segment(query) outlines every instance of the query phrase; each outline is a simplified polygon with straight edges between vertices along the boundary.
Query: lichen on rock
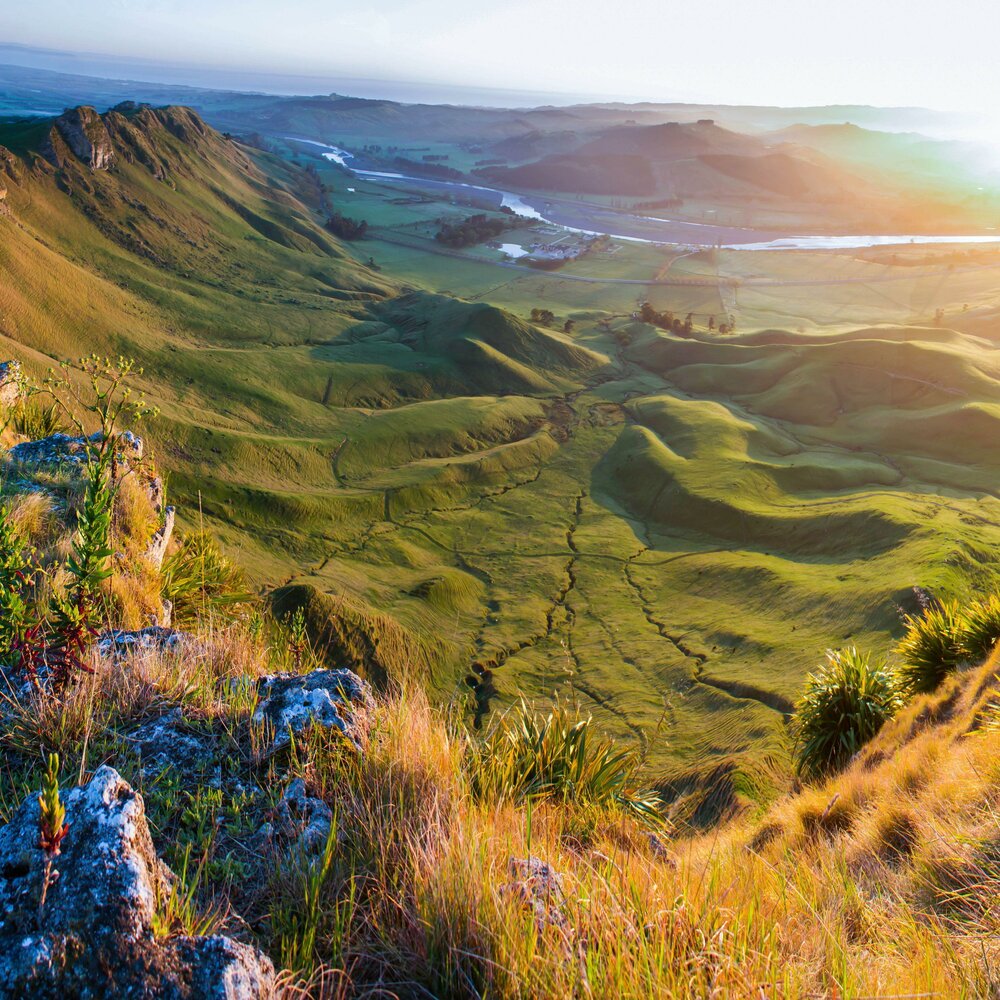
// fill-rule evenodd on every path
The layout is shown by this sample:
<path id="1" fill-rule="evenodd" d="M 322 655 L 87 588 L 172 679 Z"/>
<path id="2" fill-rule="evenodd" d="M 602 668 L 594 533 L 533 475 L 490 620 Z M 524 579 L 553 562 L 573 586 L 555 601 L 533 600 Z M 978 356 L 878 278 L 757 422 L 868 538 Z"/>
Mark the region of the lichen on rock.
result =
<path id="1" fill-rule="evenodd" d="M 260 701 L 253 717 L 254 723 L 273 726 L 272 750 L 289 743 L 289 733 L 299 733 L 311 725 L 339 729 L 356 748 L 361 749 L 366 739 L 368 714 L 375 705 L 369 685 L 349 669 L 316 670 L 306 675 L 279 674 L 261 677 L 258 692 Z"/>
<path id="2" fill-rule="evenodd" d="M 68 826 L 42 908 L 42 884 L 48 875 L 47 856 L 39 845 L 40 808 L 37 795 L 30 795 L 0 833 L 0 1000 L 27 998 L 121 996 L 250 1000 L 275 996 L 274 967 L 268 958 L 245 944 L 221 936 L 157 939 L 153 927 L 157 907 L 166 897 L 175 877 L 156 855 L 146 820 L 143 799 L 113 769 L 102 765 L 89 782 L 63 796 Z"/>

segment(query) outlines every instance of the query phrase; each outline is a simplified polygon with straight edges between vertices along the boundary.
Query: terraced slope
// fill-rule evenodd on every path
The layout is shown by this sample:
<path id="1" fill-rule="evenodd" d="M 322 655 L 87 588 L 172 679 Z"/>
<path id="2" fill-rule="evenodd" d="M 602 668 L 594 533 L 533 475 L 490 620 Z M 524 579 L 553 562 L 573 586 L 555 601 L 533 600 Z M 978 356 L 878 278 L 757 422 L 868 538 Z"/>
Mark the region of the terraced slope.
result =
<path id="1" fill-rule="evenodd" d="M 1000 529 L 995 450 L 1000 376 L 987 321 L 976 336 L 946 330 L 884 327 L 813 335 L 768 331 L 731 337 L 667 335 L 593 304 L 568 334 L 542 328 L 490 305 L 407 288 L 363 264 L 318 225 L 319 192 L 313 177 L 213 132 L 187 110 L 127 108 L 84 122 L 106 170 L 38 122 L 3 130 L 6 197 L 0 217 L 0 325 L 4 348 L 37 369 L 91 349 L 137 355 L 147 367 L 147 389 L 163 410 L 154 437 L 175 494 L 241 553 L 263 583 L 291 585 L 276 595 L 283 608 L 303 603 L 331 659 L 359 666 L 377 680 L 413 675 L 443 699 L 466 698 L 478 718 L 517 696 L 575 698 L 607 728 L 643 742 L 654 774 L 681 789 L 726 774 L 732 787 L 757 796 L 787 775 L 784 716 L 823 648 L 848 642 L 885 647 L 914 583 L 948 592 L 991 578 Z"/>

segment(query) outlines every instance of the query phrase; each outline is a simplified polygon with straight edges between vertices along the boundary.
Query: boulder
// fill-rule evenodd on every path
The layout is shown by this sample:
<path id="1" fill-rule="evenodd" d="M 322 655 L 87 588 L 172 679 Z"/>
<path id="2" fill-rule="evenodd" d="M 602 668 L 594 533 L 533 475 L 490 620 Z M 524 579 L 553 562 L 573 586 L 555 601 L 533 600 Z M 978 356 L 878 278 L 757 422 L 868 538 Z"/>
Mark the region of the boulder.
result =
<path id="1" fill-rule="evenodd" d="M 566 899 L 562 875 L 546 862 L 534 856 L 523 859 L 511 859 L 509 867 L 513 881 L 506 886 L 506 890 L 518 897 L 533 914 L 539 932 L 551 926 L 563 929 L 568 928 L 568 921 L 564 911 Z"/>
<path id="2" fill-rule="evenodd" d="M 40 904 L 47 857 L 39 845 L 40 808 L 37 795 L 30 795 L 0 833 L 0 999 L 125 996 L 140 998 L 220 998 L 244 1000 L 275 997 L 274 969 L 270 959 L 248 946 L 221 936 L 156 939 L 153 930 L 154 914 L 176 878 L 155 854 L 141 798 L 111 767 L 102 766 L 88 783 L 63 795 L 68 829 L 55 862 L 43 908 Z"/>
<path id="3" fill-rule="evenodd" d="M 10 458 L 15 461 L 38 465 L 83 465 L 88 461 L 88 446 L 99 445 L 102 439 L 99 431 L 88 438 L 70 435 L 59 432 L 42 439 L 18 444 L 10 449 Z M 131 431 L 125 431 L 118 435 L 117 452 L 121 460 L 138 460 L 142 458 L 144 447 L 142 439 Z"/>
<path id="4" fill-rule="evenodd" d="M 181 708 L 173 708 L 165 714 L 147 721 L 126 738 L 139 754 L 141 774 L 147 779 L 154 778 L 167 769 L 172 769 L 185 778 L 218 789 L 222 784 L 222 767 L 217 741 L 211 733 L 196 732 L 186 723 Z"/>
<path id="5" fill-rule="evenodd" d="M 313 724 L 339 729 L 357 749 L 361 749 L 367 737 L 368 714 L 374 707 L 374 700 L 369 685 L 349 669 L 316 670 L 306 675 L 279 674 L 262 677 L 258 688 L 259 703 L 252 720 L 258 724 L 270 724 L 273 728 L 272 751 L 290 742 L 289 732 L 298 733 Z"/>
<path id="6" fill-rule="evenodd" d="M 98 635 L 96 646 L 99 656 L 117 658 L 126 657 L 141 652 L 153 650 L 164 652 L 174 652 L 195 642 L 194 636 L 188 632 L 160 625 L 153 625 L 145 628 L 134 630 L 115 629 L 103 632 Z"/>

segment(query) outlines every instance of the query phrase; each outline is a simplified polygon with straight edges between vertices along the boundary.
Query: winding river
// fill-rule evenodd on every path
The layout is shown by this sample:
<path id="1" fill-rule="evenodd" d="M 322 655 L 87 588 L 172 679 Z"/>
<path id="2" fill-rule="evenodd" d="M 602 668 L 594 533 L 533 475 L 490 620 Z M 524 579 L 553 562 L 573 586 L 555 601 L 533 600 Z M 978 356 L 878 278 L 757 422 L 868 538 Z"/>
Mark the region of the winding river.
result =
<path id="1" fill-rule="evenodd" d="M 885 246 L 945 244 L 1000 244 L 1000 234 L 954 235 L 782 235 L 741 228 L 619 213 L 591 204 L 555 199 L 540 195 L 522 195 L 476 184 L 412 176 L 400 173 L 365 169 L 349 164 L 355 158 L 349 151 L 321 142 L 289 136 L 288 139 L 321 148 L 324 158 L 345 168 L 360 177 L 391 182 L 402 182 L 428 189 L 458 194 L 472 192 L 480 193 L 498 207 L 505 207 L 524 217 L 559 226 L 567 230 L 588 235 L 607 234 L 618 239 L 641 243 L 756 251 L 856 249 Z M 593 226 L 594 221 L 608 224 L 599 228 L 584 228 L 578 225 L 582 213 Z"/>

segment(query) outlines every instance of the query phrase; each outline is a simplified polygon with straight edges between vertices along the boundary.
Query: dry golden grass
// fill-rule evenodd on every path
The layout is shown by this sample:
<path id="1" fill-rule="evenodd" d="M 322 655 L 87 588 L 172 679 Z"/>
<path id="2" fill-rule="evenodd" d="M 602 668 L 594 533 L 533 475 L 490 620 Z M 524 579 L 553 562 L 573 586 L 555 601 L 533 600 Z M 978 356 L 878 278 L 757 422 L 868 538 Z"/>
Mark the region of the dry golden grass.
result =
<path id="1" fill-rule="evenodd" d="M 841 775 L 782 799 L 761 819 L 736 821 L 706 836 L 668 840 L 622 812 L 548 801 L 492 804 L 475 800 L 466 769 L 468 734 L 417 691 L 403 691 L 377 703 L 365 752 L 355 753 L 333 732 L 315 729 L 296 742 L 279 780 L 298 775 L 335 810 L 337 833 L 326 874 L 282 863 L 262 882 L 250 918 L 278 963 L 296 964 L 284 974 L 290 996 L 593 997 L 974 997 L 995 995 L 1000 957 L 1000 926 L 995 901 L 1000 893 L 1000 733 L 996 663 L 949 678 L 941 691 L 909 706 Z M 241 627 L 208 629 L 182 653 L 152 653 L 117 662 L 105 661 L 59 699 L 39 696 L 17 711 L 5 728 L 5 748 L 18 754 L 57 748 L 87 771 L 116 753 L 111 735 L 178 703 L 190 717 L 223 724 L 246 768 L 261 767 L 252 751 L 253 677 L 282 666 L 281 655 Z M 540 912 L 510 865 L 529 856 L 541 859 L 562 875 L 564 893 L 542 898 Z M 308 948 L 303 947 L 302 924 L 282 925 L 283 913 L 301 917 L 306 889 L 315 901 Z"/>

